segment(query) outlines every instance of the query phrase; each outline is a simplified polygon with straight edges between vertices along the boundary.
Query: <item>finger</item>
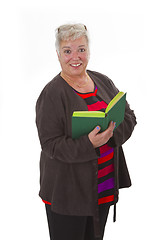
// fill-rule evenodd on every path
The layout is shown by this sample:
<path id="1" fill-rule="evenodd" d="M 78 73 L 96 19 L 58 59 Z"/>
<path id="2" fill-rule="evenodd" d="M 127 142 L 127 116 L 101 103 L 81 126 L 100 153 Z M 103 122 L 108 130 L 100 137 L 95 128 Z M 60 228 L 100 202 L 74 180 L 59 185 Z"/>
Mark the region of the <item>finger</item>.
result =
<path id="1" fill-rule="evenodd" d="M 116 123 L 112 121 L 111 121 L 108 128 L 110 130 L 114 130 L 114 129 L 116 125 Z"/>
<path id="2" fill-rule="evenodd" d="M 97 135 L 101 128 L 99 127 L 101 126 L 96 126 L 94 130 L 91 132 L 95 135 Z"/>

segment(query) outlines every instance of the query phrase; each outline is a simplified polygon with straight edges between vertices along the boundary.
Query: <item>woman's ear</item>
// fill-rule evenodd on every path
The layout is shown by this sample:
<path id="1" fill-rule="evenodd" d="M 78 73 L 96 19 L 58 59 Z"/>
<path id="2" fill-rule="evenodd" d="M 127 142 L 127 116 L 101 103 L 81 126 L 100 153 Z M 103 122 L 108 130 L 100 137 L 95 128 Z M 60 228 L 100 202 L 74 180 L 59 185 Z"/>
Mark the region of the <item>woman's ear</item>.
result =
<path id="1" fill-rule="evenodd" d="M 56 50 L 57 55 L 60 62 L 60 56 L 58 51 Z"/>

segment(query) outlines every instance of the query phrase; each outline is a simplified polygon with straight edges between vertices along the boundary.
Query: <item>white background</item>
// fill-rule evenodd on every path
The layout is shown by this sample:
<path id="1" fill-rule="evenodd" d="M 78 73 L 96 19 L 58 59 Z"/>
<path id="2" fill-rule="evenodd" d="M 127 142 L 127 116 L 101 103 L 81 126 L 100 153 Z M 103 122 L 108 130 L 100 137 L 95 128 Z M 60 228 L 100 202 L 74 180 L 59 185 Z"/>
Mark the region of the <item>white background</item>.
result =
<path id="1" fill-rule="evenodd" d="M 110 213 L 104 239 L 108 240 L 121 239 L 125 240 L 146 239 L 159 239 L 159 216 L 160 212 L 159 195 L 159 160 L 159 121 L 160 117 L 159 106 L 160 52 L 160 29 L 159 25 L 160 19 L 158 1 L 124 0 L 75 1 L 71 0 L 65 1 L 34 0 L 22 1 L 6 1 L 0 8 L 0 132 L 0 211 L 1 225 L 0 238 L 4 240 L 13 239 L 22 240 L 45 240 L 49 239 L 48 229 L 44 206 L 38 196 L 39 188 L 39 163 L 40 147 L 35 122 L 35 103 L 42 89 L 54 76 L 60 72 L 60 66 L 58 62 L 54 46 L 55 39 L 54 34 L 55 28 L 62 24 L 72 22 L 80 22 L 85 24 L 90 32 L 91 44 L 91 57 L 88 69 L 102 72 L 112 79 L 120 91 L 127 91 L 127 99 L 136 115 L 138 124 L 132 136 L 124 146 L 125 153 L 133 185 L 131 189 L 124 189 L 120 191 L 120 200 L 117 206 L 117 223 L 112 223 L 112 208 Z"/>

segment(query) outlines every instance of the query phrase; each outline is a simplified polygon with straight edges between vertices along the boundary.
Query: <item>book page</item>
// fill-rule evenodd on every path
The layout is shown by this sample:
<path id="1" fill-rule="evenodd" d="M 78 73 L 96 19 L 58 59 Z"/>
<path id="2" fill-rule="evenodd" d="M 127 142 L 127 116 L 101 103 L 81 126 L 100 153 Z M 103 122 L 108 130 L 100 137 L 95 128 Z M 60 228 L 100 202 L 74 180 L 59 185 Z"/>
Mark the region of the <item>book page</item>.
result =
<path id="1" fill-rule="evenodd" d="M 72 116 L 75 117 L 97 117 L 101 118 L 105 117 L 105 113 L 100 111 L 74 111 Z"/>
<path id="2" fill-rule="evenodd" d="M 122 99 L 121 98 L 124 94 L 124 92 L 120 92 L 111 100 L 106 109 L 105 114 L 107 114 L 107 112 L 120 100 L 118 99 Z"/>

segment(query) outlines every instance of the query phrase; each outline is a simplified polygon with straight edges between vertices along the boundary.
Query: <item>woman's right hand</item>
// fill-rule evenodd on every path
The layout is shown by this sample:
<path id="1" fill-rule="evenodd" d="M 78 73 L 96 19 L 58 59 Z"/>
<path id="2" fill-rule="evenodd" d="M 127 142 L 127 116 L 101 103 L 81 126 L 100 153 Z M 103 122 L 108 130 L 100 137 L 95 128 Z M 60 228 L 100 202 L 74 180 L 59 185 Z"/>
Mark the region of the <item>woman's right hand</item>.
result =
<path id="1" fill-rule="evenodd" d="M 88 134 L 89 139 L 93 145 L 94 148 L 100 147 L 101 146 L 108 142 L 109 140 L 113 135 L 113 131 L 115 127 L 116 122 L 110 122 L 109 127 L 104 131 L 100 133 L 99 134 L 100 128 L 100 126 L 98 126 L 92 131 Z"/>

